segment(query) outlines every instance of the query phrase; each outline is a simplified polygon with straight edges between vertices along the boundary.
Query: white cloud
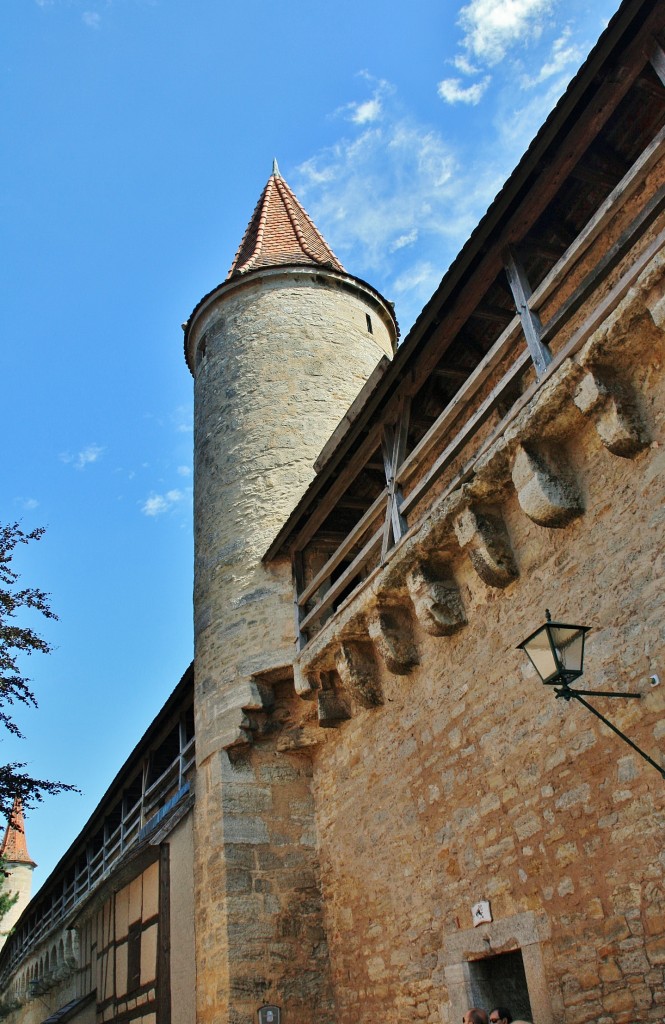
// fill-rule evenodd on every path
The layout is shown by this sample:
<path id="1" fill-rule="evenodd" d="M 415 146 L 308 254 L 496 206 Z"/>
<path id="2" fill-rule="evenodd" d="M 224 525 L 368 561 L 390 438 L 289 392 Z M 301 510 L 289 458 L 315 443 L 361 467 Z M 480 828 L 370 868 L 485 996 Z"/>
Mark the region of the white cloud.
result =
<path id="1" fill-rule="evenodd" d="M 514 44 L 539 37 L 546 19 L 552 10 L 556 0 L 472 0 L 469 4 L 461 9 L 458 23 L 465 33 L 462 45 L 467 55 L 489 66 L 499 63 Z"/>
<path id="2" fill-rule="evenodd" d="M 82 470 L 88 465 L 98 461 L 105 449 L 97 444 L 90 444 L 76 454 L 65 452 L 60 454 L 60 458 L 63 463 L 72 465 L 77 469 Z"/>
<path id="3" fill-rule="evenodd" d="M 437 232 L 446 229 L 441 216 L 443 198 L 453 186 L 455 159 L 438 131 L 421 126 L 408 116 L 390 111 L 379 126 L 367 127 L 356 136 L 341 138 L 335 145 L 320 152 L 296 169 L 295 189 L 324 235 L 334 239 L 339 256 L 362 247 L 363 260 L 368 268 L 386 267 L 386 255 L 406 246 L 424 230 Z"/>
<path id="4" fill-rule="evenodd" d="M 571 44 L 570 39 L 571 34 L 570 29 L 566 29 L 553 43 L 550 58 L 542 64 L 537 75 L 533 76 L 523 76 L 521 82 L 522 88 L 531 88 L 557 76 L 562 76 L 562 87 L 566 84 L 585 56 L 585 50 L 582 46 Z"/>
<path id="5" fill-rule="evenodd" d="M 400 236 L 392 242 L 389 248 L 389 252 L 394 252 L 411 245 L 418 239 L 418 230 L 415 226 L 411 231 Z"/>
<path id="6" fill-rule="evenodd" d="M 380 116 L 382 108 L 380 98 L 376 97 L 362 103 L 354 105 L 354 109 L 350 119 L 355 123 L 360 125 L 376 121 Z"/>
<path id="7" fill-rule="evenodd" d="M 94 29 L 99 29 L 101 24 L 101 16 L 98 12 L 86 11 L 82 13 L 82 20 L 87 27 Z"/>
<path id="8" fill-rule="evenodd" d="M 491 80 L 491 76 L 485 76 L 482 81 L 466 87 L 462 86 L 460 78 L 450 78 L 442 80 L 438 85 L 437 90 L 440 97 L 445 101 L 449 103 L 464 103 L 472 105 L 477 105 L 484 94 Z"/>
<path id="9" fill-rule="evenodd" d="M 151 495 L 145 502 L 142 508 L 142 512 L 148 516 L 156 516 L 164 512 L 168 509 L 169 505 L 166 499 L 160 495 Z"/>
<path id="10" fill-rule="evenodd" d="M 173 509 L 173 507 L 179 504 L 187 499 L 191 492 L 178 489 L 172 489 L 163 494 L 151 494 L 144 502 L 141 508 L 142 513 L 149 517 L 155 517 L 163 514 Z"/>
<path id="11" fill-rule="evenodd" d="M 407 269 L 395 279 L 393 286 L 397 294 L 402 294 L 406 292 L 414 292 L 420 297 L 429 297 L 438 284 L 441 278 L 441 270 L 428 261 L 419 261 Z"/>
<path id="12" fill-rule="evenodd" d="M 175 428 L 178 433 L 192 433 L 193 429 L 192 414 L 191 408 L 187 406 L 178 406 L 175 410 L 171 417 L 172 422 L 175 424 Z"/>
<path id="13" fill-rule="evenodd" d="M 177 467 L 177 472 L 179 476 L 185 477 L 189 477 L 191 474 L 191 467 L 187 465 L 181 465 Z"/>

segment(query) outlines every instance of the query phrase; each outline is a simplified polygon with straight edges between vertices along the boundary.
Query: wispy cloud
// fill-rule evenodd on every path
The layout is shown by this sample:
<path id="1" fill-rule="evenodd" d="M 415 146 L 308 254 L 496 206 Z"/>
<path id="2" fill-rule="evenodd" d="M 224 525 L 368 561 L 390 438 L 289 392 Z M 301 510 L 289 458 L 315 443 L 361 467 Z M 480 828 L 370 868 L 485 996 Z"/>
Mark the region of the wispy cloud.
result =
<path id="1" fill-rule="evenodd" d="M 59 459 L 66 464 L 73 465 L 77 470 L 82 470 L 88 465 L 97 462 L 100 458 L 104 451 L 103 447 L 93 443 L 87 446 L 75 454 L 68 452 L 60 453 Z"/>
<path id="2" fill-rule="evenodd" d="M 32 498 L 16 497 L 14 501 L 21 509 L 23 511 L 32 511 L 39 507 L 39 500 Z"/>
<path id="3" fill-rule="evenodd" d="M 191 474 L 191 467 L 187 465 L 179 465 L 177 468 L 177 472 L 179 476 L 185 477 L 189 477 Z"/>
<path id="4" fill-rule="evenodd" d="M 447 102 L 451 104 L 460 102 L 472 105 L 477 105 L 482 98 L 491 80 L 490 76 L 485 76 L 481 81 L 465 87 L 461 83 L 460 78 L 450 78 L 442 80 L 438 85 L 437 89 L 439 96 Z"/>
<path id="5" fill-rule="evenodd" d="M 517 43 L 537 38 L 543 30 L 544 23 L 554 7 L 557 0 L 473 0 L 461 9 L 458 23 L 465 34 L 461 43 L 465 56 L 470 60 L 474 59 L 485 65 L 494 66 L 504 59 L 509 49 Z"/>
<path id="6" fill-rule="evenodd" d="M 88 27 L 96 30 L 100 28 L 101 22 L 101 16 L 98 12 L 88 11 L 84 11 L 82 14 L 82 22 Z"/>
<path id="7" fill-rule="evenodd" d="M 459 50 L 451 62 L 458 72 L 467 77 L 482 75 L 482 79 L 466 85 L 460 77 L 446 77 L 438 83 L 437 91 L 442 100 L 449 104 L 477 105 L 488 90 L 493 76 L 486 71 L 496 68 L 512 52 L 539 39 L 547 25 L 551 23 L 551 13 L 559 0 L 473 0 L 461 9 L 457 23 L 463 34 L 459 44 Z"/>
<path id="8" fill-rule="evenodd" d="M 180 504 L 189 497 L 190 492 L 177 489 L 173 489 L 161 494 L 152 494 L 144 501 L 141 510 L 145 516 L 152 517 L 156 517 L 172 510 L 175 506 Z"/>

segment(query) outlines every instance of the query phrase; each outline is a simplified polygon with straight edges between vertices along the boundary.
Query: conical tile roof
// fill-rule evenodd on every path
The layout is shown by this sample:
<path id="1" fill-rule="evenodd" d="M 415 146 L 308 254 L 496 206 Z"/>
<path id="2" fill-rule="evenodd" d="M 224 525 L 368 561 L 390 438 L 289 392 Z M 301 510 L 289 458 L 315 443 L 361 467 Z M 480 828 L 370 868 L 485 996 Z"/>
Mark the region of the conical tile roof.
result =
<path id="1" fill-rule="evenodd" d="M 257 269 L 286 265 L 309 265 L 326 267 L 345 272 L 344 268 L 330 248 L 279 172 L 276 161 L 273 165 L 273 171 L 261 195 L 227 276 L 227 280 Z"/>
<path id="2" fill-rule="evenodd" d="M 13 807 L 2 843 L 0 847 L 0 854 L 8 863 L 23 863 L 36 866 L 35 862 L 31 859 L 27 849 L 23 809 L 21 800 L 17 797 L 14 801 Z"/>

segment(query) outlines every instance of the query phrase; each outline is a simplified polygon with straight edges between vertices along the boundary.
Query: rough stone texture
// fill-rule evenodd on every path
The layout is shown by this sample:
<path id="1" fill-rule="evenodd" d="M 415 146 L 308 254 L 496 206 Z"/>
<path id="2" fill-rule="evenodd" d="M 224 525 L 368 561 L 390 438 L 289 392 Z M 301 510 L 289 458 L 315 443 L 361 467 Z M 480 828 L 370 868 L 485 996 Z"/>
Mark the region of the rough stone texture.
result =
<path id="1" fill-rule="evenodd" d="M 461 547 L 467 550 L 472 564 L 482 581 L 488 585 L 501 588 L 506 586 L 518 575 L 509 540 L 500 516 L 496 514 L 484 514 L 467 507 L 455 521 L 455 531 Z"/>
<path id="2" fill-rule="evenodd" d="M 536 1021 L 560 1024 L 661 1022 L 665 1003 L 665 791 L 659 775 L 582 707 L 555 701 L 552 691 L 540 685 L 516 645 L 544 619 L 545 606 L 558 618 L 590 624 L 584 680 L 585 688 L 640 691 L 643 700 L 594 703 L 657 760 L 665 764 L 665 686 L 651 687 L 649 675 L 663 672 L 665 601 L 665 394 L 663 334 L 654 337 L 652 324 L 639 317 L 622 364 L 627 385 L 637 393 L 652 443 L 629 461 L 615 456 L 603 445 L 592 421 L 568 414 L 580 373 L 566 368 L 515 424 L 510 444 L 523 444 L 536 424 L 566 422 L 566 454 L 585 512 L 557 529 L 539 526 L 526 515 L 515 493 L 504 492 L 501 513 L 518 573 L 499 590 L 478 576 L 464 553 L 488 533 L 484 520 L 448 501 L 396 555 L 402 565 L 432 553 L 456 530 L 462 550 L 451 562 L 469 624 L 448 637 L 434 638 L 416 617 L 413 630 L 421 661 L 405 680 L 378 663 L 385 704 L 376 709 L 357 709 L 314 753 L 314 780 L 326 919 L 339 1021 L 455 1021 L 468 994 L 468 959 L 521 947 Z M 390 565 L 328 624 L 301 658 L 319 660 L 372 602 L 409 575 Z M 491 901 L 493 924 L 472 930 L 471 905 L 483 897 Z M 624 341 L 618 326 L 601 340 L 607 354 Z"/>
<path id="3" fill-rule="evenodd" d="M 582 512 L 581 501 L 574 487 L 555 473 L 541 454 L 519 445 L 512 470 L 512 476 L 517 492 L 518 500 L 523 510 L 532 520 L 540 525 L 554 527 L 563 526 Z"/>
<path id="4" fill-rule="evenodd" d="M 598 374 L 587 373 L 580 383 L 574 397 L 575 405 L 585 414 L 595 414 L 595 425 L 602 443 L 615 455 L 626 457 L 632 457 L 645 447 L 648 442 L 648 437 L 638 409 L 625 387 L 617 382 L 600 379 Z"/>
<path id="5" fill-rule="evenodd" d="M 450 635 L 462 627 L 466 622 L 465 612 L 456 583 L 450 576 L 449 572 L 440 575 L 425 563 L 419 562 L 407 575 L 407 585 L 416 616 L 427 633 L 434 636 L 445 636 Z"/>
<path id="6" fill-rule="evenodd" d="M 375 609 L 368 617 L 368 633 L 389 670 L 396 674 L 404 675 L 409 673 L 414 666 L 418 664 L 418 652 L 412 638 L 411 622 L 407 609 L 396 606 Z"/>
<path id="7" fill-rule="evenodd" d="M 195 695 L 198 775 L 195 811 L 195 865 L 198 1021 L 248 1021 L 264 1000 L 289 1005 L 289 1024 L 309 1021 L 313 1004 L 319 1006 L 322 1020 L 329 1019 L 331 1007 L 312 829 L 313 809 L 304 755 L 289 769 L 288 754 L 245 748 L 273 711 L 269 683 L 272 672 L 291 662 L 293 654 L 292 583 L 288 559 L 265 565 L 260 559 L 312 478 L 316 456 L 381 356 L 392 353 L 395 337 L 391 317 L 377 294 L 341 274 L 300 268 L 296 271 L 264 271 L 221 287 L 200 307 L 189 330 L 190 364 L 195 366 L 195 469 L 194 492 L 195 552 Z M 309 736 L 297 727 L 282 740 L 280 750 L 309 748 Z M 368 333 L 366 313 L 372 316 L 373 334 Z"/>

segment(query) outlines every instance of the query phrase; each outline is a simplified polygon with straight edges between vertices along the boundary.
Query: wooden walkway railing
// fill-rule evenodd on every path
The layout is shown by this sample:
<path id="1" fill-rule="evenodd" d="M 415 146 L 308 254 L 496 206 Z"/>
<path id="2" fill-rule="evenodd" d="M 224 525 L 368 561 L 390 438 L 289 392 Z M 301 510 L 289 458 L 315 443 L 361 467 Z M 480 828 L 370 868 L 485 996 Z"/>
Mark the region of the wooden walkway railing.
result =
<path id="1" fill-rule="evenodd" d="M 665 132 L 662 128 L 533 292 L 513 250 L 505 251 L 505 268 L 518 312 L 414 448 L 406 454 L 406 440 L 409 424 L 409 399 L 405 390 L 396 419 L 390 425 L 375 426 L 310 518 L 298 539 L 294 562 L 297 645 L 301 650 L 326 620 L 349 588 L 386 560 L 389 551 L 418 526 L 417 507 L 475 438 L 479 448 L 471 452 L 463 468 L 446 487 L 447 494 L 469 476 L 474 462 L 565 358 L 577 351 L 611 309 L 604 298 L 554 358 L 549 345 L 591 299 L 665 209 L 665 185 L 657 190 L 620 236 L 544 324 L 540 320 L 541 311 L 629 199 L 636 194 L 648 173 L 665 154 Z M 362 517 L 308 583 L 304 578 L 303 553 L 328 515 L 380 445 L 382 449 L 387 483 Z M 536 378 L 487 439 L 477 436 L 497 407 L 512 395 L 528 372 Z M 658 250 L 662 243 L 656 240 L 644 255 L 638 256 L 610 293 L 613 303 L 628 289 L 645 265 L 645 256 Z M 481 397 L 483 387 L 502 362 L 511 359 L 509 369 L 469 417 L 469 407 Z"/>

